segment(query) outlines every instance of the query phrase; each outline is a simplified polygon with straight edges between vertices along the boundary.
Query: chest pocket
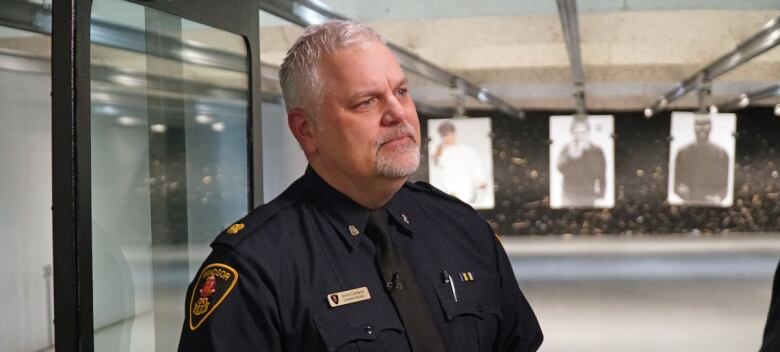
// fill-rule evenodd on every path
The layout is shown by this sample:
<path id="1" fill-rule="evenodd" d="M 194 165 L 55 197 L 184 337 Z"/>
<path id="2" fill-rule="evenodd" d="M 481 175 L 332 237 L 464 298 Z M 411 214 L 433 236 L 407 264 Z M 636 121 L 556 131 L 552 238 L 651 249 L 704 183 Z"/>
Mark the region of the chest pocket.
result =
<path id="1" fill-rule="evenodd" d="M 392 307 L 370 301 L 352 304 L 335 308 L 318 314 L 313 317 L 315 325 L 329 352 L 402 352 L 409 351 L 405 331 L 401 322 Z"/>
<path id="2" fill-rule="evenodd" d="M 458 351 L 469 352 L 482 352 L 492 351 L 498 330 L 498 325 L 501 319 L 501 312 L 497 302 L 499 294 L 498 281 L 483 274 L 478 281 L 466 282 L 453 278 L 457 297 L 456 302 L 450 284 L 446 283 L 435 284 L 434 287 L 453 339 L 455 343 L 453 347 Z"/>

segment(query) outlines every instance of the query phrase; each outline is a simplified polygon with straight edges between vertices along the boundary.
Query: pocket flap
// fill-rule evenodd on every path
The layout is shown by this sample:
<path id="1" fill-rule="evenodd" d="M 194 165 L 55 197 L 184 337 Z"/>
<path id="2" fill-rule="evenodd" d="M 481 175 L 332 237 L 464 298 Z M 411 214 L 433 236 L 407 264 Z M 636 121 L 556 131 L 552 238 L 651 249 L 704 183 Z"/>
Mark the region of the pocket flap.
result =
<path id="1" fill-rule="evenodd" d="M 316 315 L 313 319 L 315 324 L 329 351 L 334 352 L 346 344 L 357 340 L 373 341 L 387 331 L 393 331 L 399 334 L 404 334 L 405 330 L 400 321 L 392 312 L 382 309 L 375 309 L 365 307 L 339 307 Z"/>
<path id="2" fill-rule="evenodd" d="M 434 288 L 442 308 L 448 321 L 450 321 L 459 316 L 468 315 L 474 316 L 480 319 L 484 319 L 487 314 L 492 314 L 500 317 L 500 312 L 495 303 L 491 300 L 484 300 L 476 291 L 462 289 L 457 292 L 459 301 L 455 301 L 451 286 L 448 284 L 435 284 Z"/>

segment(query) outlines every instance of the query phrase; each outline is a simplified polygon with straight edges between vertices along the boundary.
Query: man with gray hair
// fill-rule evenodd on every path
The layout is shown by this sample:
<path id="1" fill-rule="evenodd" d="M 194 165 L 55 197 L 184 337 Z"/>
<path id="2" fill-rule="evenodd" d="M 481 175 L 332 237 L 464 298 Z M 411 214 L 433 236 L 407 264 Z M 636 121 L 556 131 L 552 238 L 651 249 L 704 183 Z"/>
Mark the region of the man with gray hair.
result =
<path id="1" fill-rule="evenodd" d="M 220 234 L 212 244 L 212 251 L 188 289 L 179 351 L 412 351 L 417 352 L 536 351 L 543 338 L 533 311 L 519 289 L 507 256 L 487 223 L 471 207 L 427 184 L 406 182 L 420 162 L 420 125 L 403 70 L 381 37 L 367 26 L 347 21 L 334 21 L 308 28 L 288 52 L 279 74 L 288 114 L 288 125 L 310 163 L 304 175 L 273 201 L 254 210 Z"/>

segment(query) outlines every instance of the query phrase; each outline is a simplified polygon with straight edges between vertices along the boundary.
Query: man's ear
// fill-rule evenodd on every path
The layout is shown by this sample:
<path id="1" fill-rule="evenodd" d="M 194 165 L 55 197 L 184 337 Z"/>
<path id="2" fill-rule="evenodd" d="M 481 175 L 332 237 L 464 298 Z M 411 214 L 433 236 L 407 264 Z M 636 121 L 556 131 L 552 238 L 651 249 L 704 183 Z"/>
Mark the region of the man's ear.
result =
<path id="1" fill-rule="evenodd" d="M 287 112 L 288 120 L 288 125 L 291 131 L 306 155 L 310 155 L 316 153 L 317 149 L 317 144 L 314 132 L 315 132 L 315 127 L 311 116 L 307 112 L 300 108 L 293 108 Z"/>

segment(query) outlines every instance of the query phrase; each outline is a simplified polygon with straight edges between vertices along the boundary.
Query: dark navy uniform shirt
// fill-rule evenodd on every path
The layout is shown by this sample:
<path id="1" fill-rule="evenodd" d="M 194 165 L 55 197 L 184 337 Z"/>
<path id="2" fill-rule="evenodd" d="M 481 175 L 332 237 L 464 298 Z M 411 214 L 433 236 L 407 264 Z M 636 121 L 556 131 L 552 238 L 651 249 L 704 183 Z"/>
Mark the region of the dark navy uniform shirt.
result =
<path id="1" fill-rule="evenodd" d="M 186 314 L 179 351 L 294 351 L 307 352 L 330 351 L 386 351 L 401 352 L 409 350 L 404 328 L 376 268 L 374 244 L 363 234 L 370 212 L 330 186 L 310 168 L 276 199 L 256 209 L 217 237 L 211 252 L 187 291 Z M 519 289 L 506 254 L 488 224 L 472 208 L 424 183 L 406 183 L 386 205 L 394 231 L 396 245 L 405 256 L 424 295 L 449 352 L 510 351 L 536 351 L 542 341 L 542 334 L 534 313 Z M 330 297 L 339 292 L 347 293 L 336 307 Z M 452 285 L 444 280 L 445 272 L 452 278 Z"/>

